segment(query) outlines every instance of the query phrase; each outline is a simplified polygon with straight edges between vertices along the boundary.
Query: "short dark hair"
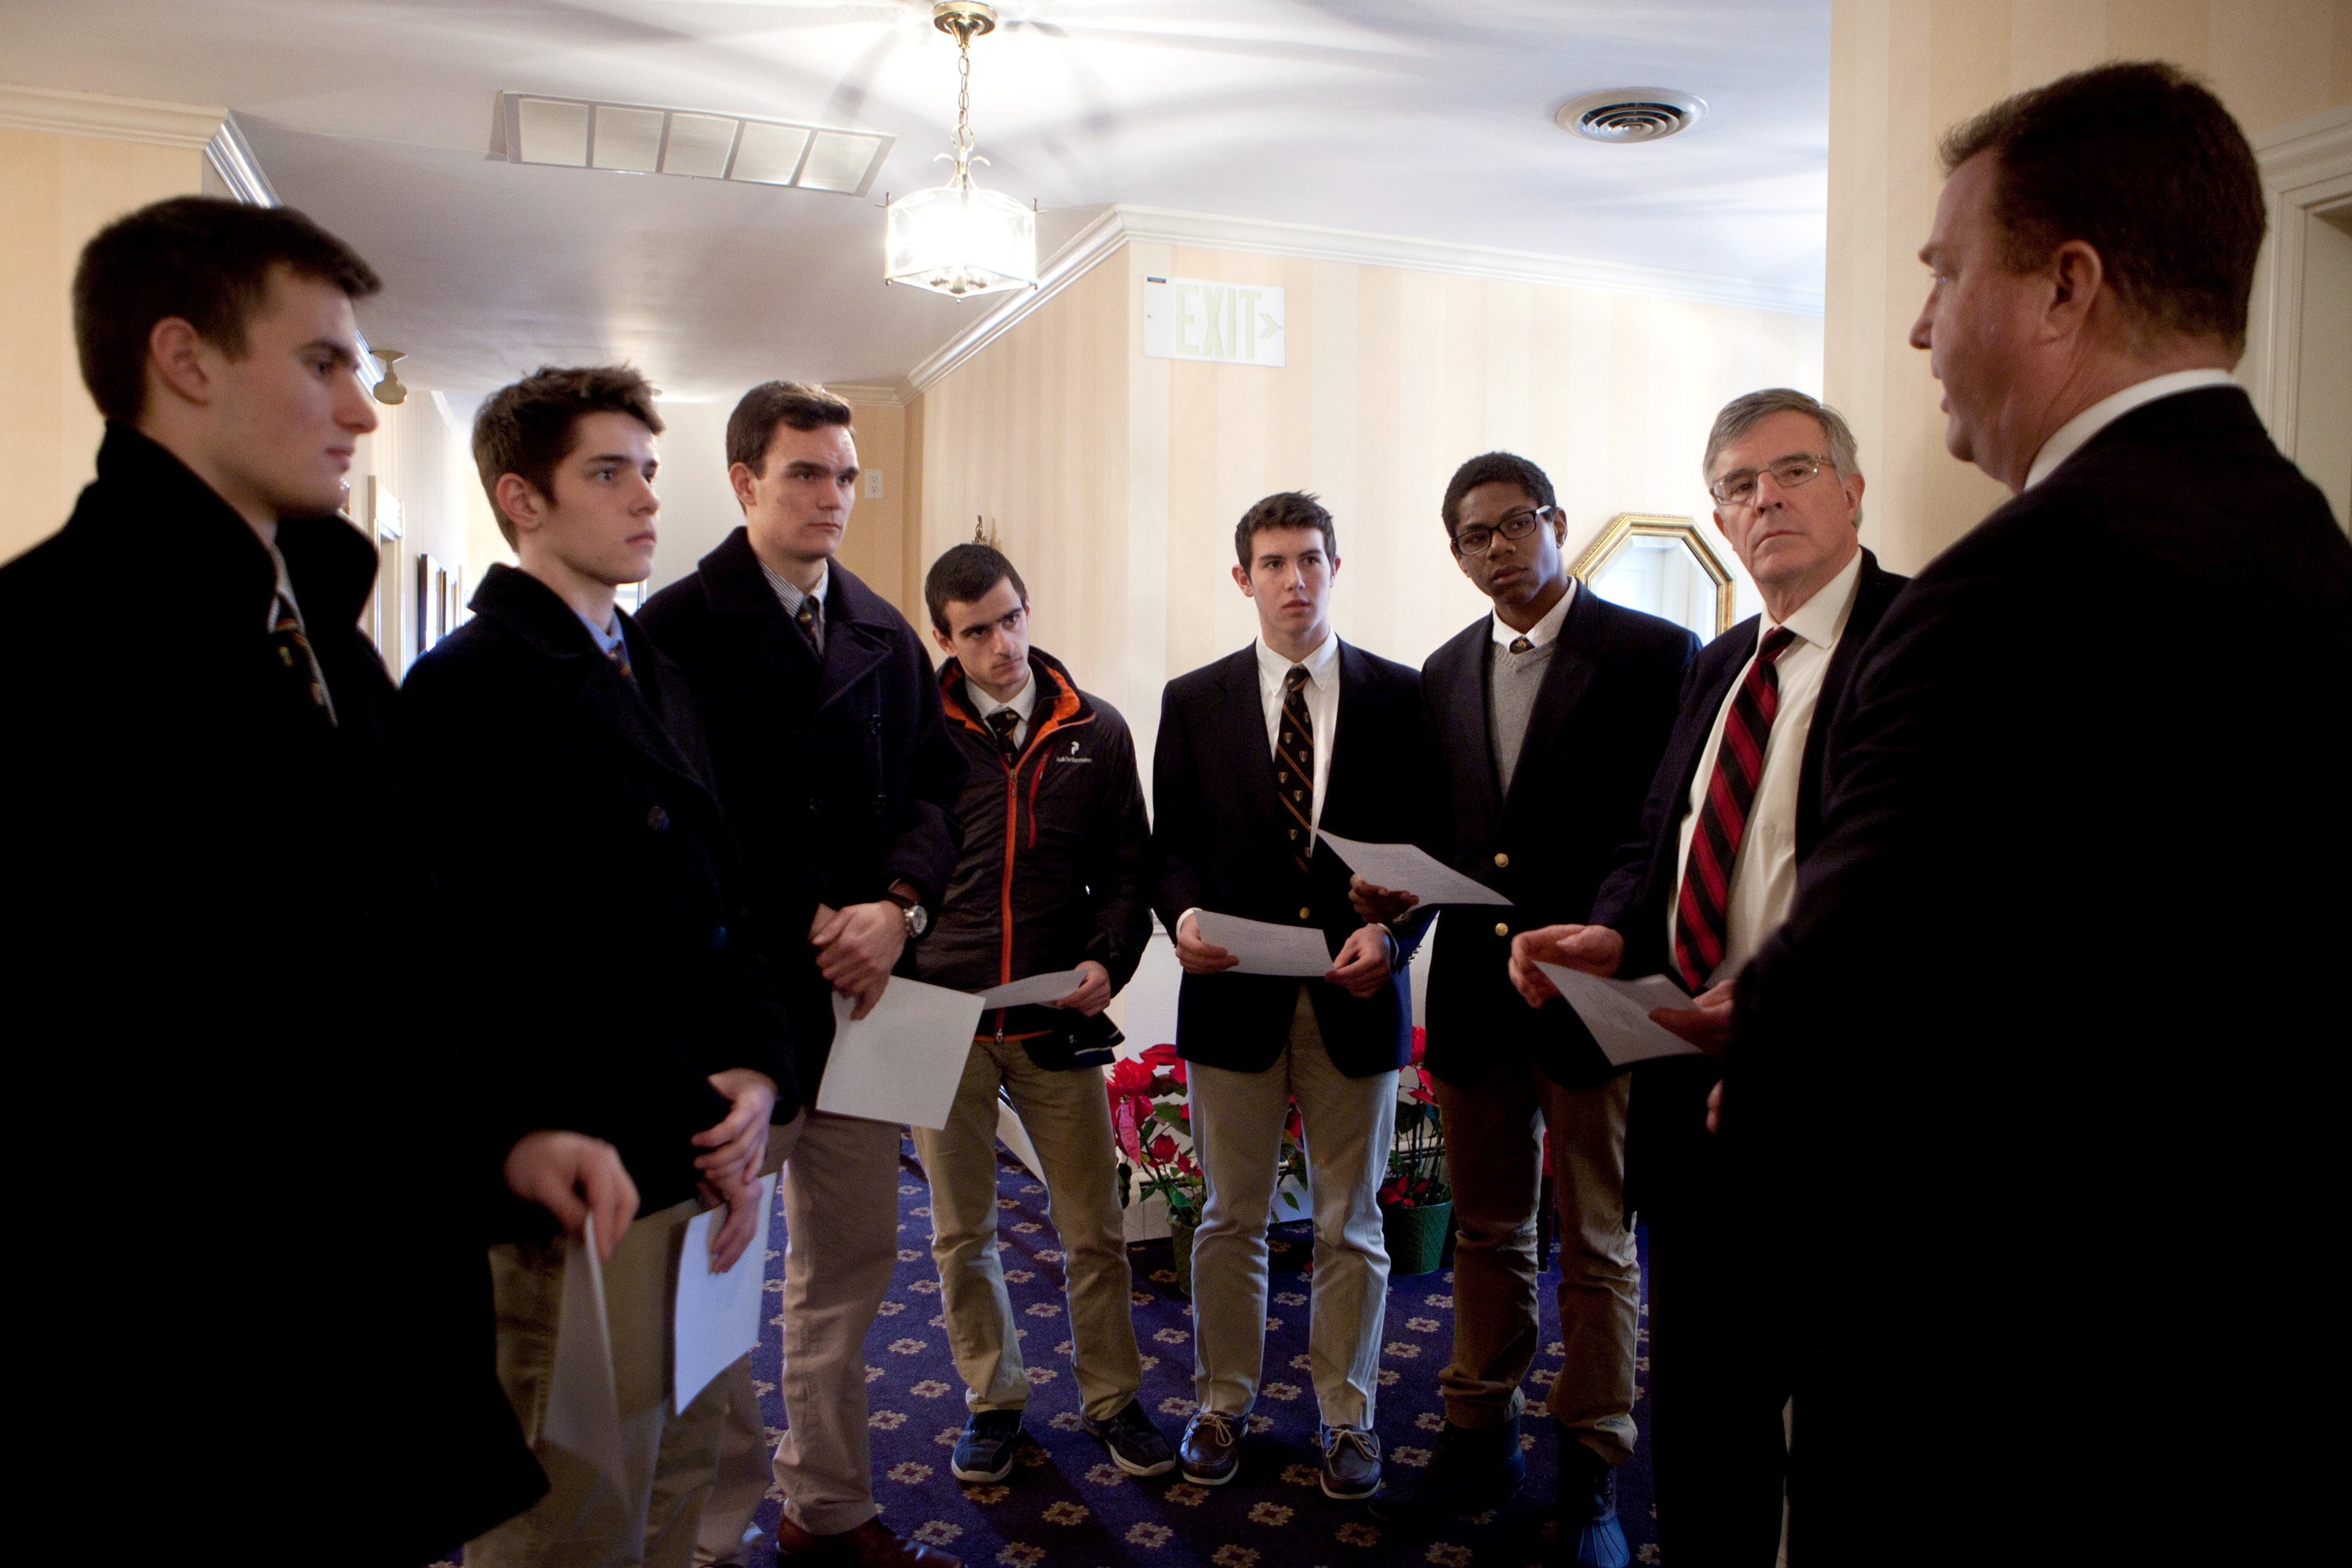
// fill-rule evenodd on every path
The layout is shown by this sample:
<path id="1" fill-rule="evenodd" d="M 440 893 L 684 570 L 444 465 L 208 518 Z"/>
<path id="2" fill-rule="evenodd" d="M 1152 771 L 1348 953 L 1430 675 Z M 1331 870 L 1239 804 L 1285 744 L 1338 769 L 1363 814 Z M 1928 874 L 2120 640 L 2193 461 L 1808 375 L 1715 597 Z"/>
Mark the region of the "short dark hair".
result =
<path id="1" fill-rule="evenodd" d="M 1234 539 L 1238 561 L 1244 573 L 1250 568 L 1255 536 L 1261 531 L 1305 528 L 1318 528 L 1324 537 L 1326 554 L 1337 560 L 1336 530 L 1330 514 L 1312 493 L 1293 491 L 1273 494 L 1254 504 L 1237 523 Z"/>
<path id="2" fill-rule="evenodd" d="M 730 466 L 739 463 L 761 473 L 779 424 L 799 430 L 811 431 L 828 426 L 853 426 L 855 410 L 844 400 L 818 384 L 772 380 L 751 388 L 742 396 L 730 417 L 726 437 L 726 454 Z"/>
<path id="3" fill-rule="evenodd" d="M 998 583 L 1009 580 L 1024 607 L 1029 602 L 1024 583 L 1008 557 L 992 546 L 979 542 L 962 542 L 950 548 L 930 566 L 925 581 L 925 600 L 933 626 L 942 634 L 950 633 L 946 608 L 951 602 L 974 603 L 988 594 Z"/>
<path id="4" fill-rule="evenodd" d="M 148 340 L 158 321 L 185 319 L 200 336 L 235 361 L 247 353 L 247 326 L 266 304 L 275 268 L 332 284 L 354 300 L 378 292 L 382 279 L 356 252 L 296 209 L 251 205 L 213 197 L 180 196 L 150 205 L 106 226 L 83 247 L 71 289 L 80 375 L 104 418 L 133 425 L 143 413 Z"/>
<path id="5" fill-rule="evenodd" d="M 607 412 L 630 415 L 657 436 L 665 426 L 655 407 L 656 391 L 633 366 L 545 367 L 492 395 L 477 413 L 472 437 L 473 456 L 496 522 L 510 547 L 518 545 L 516 528 L 499 503 L 496 487 L 503 474 L 515 473 L 543 496 L 552 496 L 555 470 L 574 447 L 576 425 L 584 416 Z"/>
<path id="6" fill-rule="evenodd" d="M 1459 467 L 1448 483 L 1441 505 L 1441 518 L 1450 538 L 1459 530 L 1459 505 L 1470 491 L 1487 483 L 1504 482 L 1517 485 L 1540 507 L 1550 508 L 1557 504 L 1554 490 L 1543 469 L 1531 461 L 1510 452 L 1494 451 L 1473 458 Z"/>
<path id="7" fill-rule="evenodd" d="M 2243 350 L 2252 274 L 2267 221 L 2256 160 L 2242 132 L 2213 92 L 2179 68 L 2163 62 L 2118 62 L 2087 69 L 2012 96 L 1946 134 L 1939 150 L 1948 174 L 1981 153 L 1995 156 L 1994 211 L 2004 233 L 2006 264 L 2016 273 L 2040 268 L 2061 243 L 2079 238 L 2098 252 L 2109 285 L 2146 336 L 2177 335 L 2221 339 L 2235 353 Z"/>

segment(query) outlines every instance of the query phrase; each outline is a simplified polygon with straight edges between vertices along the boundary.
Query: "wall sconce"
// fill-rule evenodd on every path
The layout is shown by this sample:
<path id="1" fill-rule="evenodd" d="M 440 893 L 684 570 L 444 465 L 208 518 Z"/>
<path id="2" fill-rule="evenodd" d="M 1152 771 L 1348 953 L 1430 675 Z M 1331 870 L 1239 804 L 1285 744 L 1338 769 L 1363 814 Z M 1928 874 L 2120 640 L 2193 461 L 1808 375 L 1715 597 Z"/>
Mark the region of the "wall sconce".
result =
<path id="1" fill-rule="evenodd" d="M 379 403 L 388 405 L 399 405 L 404 402 L 408 390 L 397 378 L 394 363 L 406 356 L 403 352 L 378 348 L 370 352 L 383 366 L 383 374 L 373 390 L 373 395 Z"/>

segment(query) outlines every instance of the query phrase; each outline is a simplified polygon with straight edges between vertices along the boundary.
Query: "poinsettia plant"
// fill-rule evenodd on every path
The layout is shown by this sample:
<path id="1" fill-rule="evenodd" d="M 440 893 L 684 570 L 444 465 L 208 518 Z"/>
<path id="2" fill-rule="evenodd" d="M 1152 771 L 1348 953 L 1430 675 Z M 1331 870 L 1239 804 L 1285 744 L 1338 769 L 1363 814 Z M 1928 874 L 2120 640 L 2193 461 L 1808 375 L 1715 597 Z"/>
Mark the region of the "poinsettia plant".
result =
<path id="1" fill-rule="evenodd" d="M 1441 1110 L 1434 1100 L 1433 1086 L 1424 1064 L 1425 1031 L 1418 1026 L 1412 1030 L 1411 1060 L 1401 1075 L 1401 1092 L 1387 1178 L 1377 1195 L 1381 1207 L 1418 1208 L 1451 1201 L 1451 1186 L 1443 1177 L 1445 1141 Z"/>
<path id="2" fill-rule="evenodd" d="M 1204 1205 L 1205 1182 L 1193 1154 L 1187 1089 L 1187 1068 L 1172 1044 L 1160 1044 L 1113 1066 L 1105 1079 L 1114 1132 L 1121 1156 L 1122 1190 L 1137 1201 L 1157 1194 L 1166 1202 L 1171 1224 L 1199 1226 Z M 1286 1177 L 1302 1189 L 1307 1173 L 1298 1109 L 1294 1102 L 1288 1110 L 1278 1162 L 1277 1184 Z"/>

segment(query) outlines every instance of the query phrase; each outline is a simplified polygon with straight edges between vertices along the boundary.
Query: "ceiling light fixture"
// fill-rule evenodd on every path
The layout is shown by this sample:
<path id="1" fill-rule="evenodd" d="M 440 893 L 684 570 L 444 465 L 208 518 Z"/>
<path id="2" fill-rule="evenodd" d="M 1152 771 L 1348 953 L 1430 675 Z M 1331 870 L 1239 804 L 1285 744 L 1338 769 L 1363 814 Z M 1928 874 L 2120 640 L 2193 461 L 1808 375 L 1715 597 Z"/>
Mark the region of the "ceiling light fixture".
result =
<path id="1" fill-rule="evenodd" d="M 970 167 L 975 160 L 969 123 L 971 40 L 994 30 L 997 16 L 992 6 L 973 0 L 940 0 L 933 8 L 933 26 L 956 37 L 960 53 L 959 119 L 950 154 L 955 169 L 949 184 L 887 204 L 885 282 L 901 282 L 960 298 L 1036 285 L 1035 213 L 1005 195 L 975 187 Z"/>
<path id="2" fill-rule="evenodd" d="M 405 357 L 404 352 L 373 346 L 368 352 L 383 364 L 383 374 L 372 390 L 375 400 L 383 405 L 396 406 L 404 403 L 409 390 L 398 380 L 395 363 Z"/>
<path id="3" fill-rule="evenodd" d="M 1598 142 L 1622 144 L 1654 141 L 1676 134 L 1703 118 L 1707 109 L 1704 100 L 1684 91 L 1657 88 L 1624 88 L 1585 93 L 1561 103 L 1551 113 L 1559 128 Z"/>

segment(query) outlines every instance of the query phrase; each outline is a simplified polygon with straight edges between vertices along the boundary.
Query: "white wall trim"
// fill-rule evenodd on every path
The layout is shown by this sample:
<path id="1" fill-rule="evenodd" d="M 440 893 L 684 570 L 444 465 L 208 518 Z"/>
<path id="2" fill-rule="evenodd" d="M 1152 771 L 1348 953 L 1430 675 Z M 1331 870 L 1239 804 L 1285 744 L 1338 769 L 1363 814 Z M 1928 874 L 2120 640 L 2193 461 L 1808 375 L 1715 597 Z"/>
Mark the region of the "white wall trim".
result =
<path id="1" fill-rule="evenodd" d="M 227 114 L 205 145 L 205 160 L 239 203 L 274 207 L 282 205 L 232 114 Z"/>
<path id="2" fill-rule="evenodd" d="M 2307 214 L 2352 196 L 2352 104 L 2269 130 L 2250 139 L 2255 150 L 2270 219 L 2251 300 L 2247 355 L 2237 372 L 2276 444 L 2292 459 L 2296 438 L 2304 275 L 2304 228 Z"/>
<path id="3" fill-rule="evenodd" d="M 0 84 L 0 127 L 61 134 L 86 135 L 134 142 L 184 148 L 205 148 L 228 117 L 226 108 L 5 84 Z"/>
<path id="4" fill-rule="evenodd" d="M 1824 312 L 1823 289 L 1759 284 L 1748 279 L 1301 225 L 1123 205 L 1108 207 L 1059 251 L 1045 268 L 1037 289 L 1008 299 L 917 364 L 905 378 L 902 398 L 910 399 L 941 379 L 1129 240 L 1392 268 L 1496 280 L 1563 286 L 1817 317 Z"/>

